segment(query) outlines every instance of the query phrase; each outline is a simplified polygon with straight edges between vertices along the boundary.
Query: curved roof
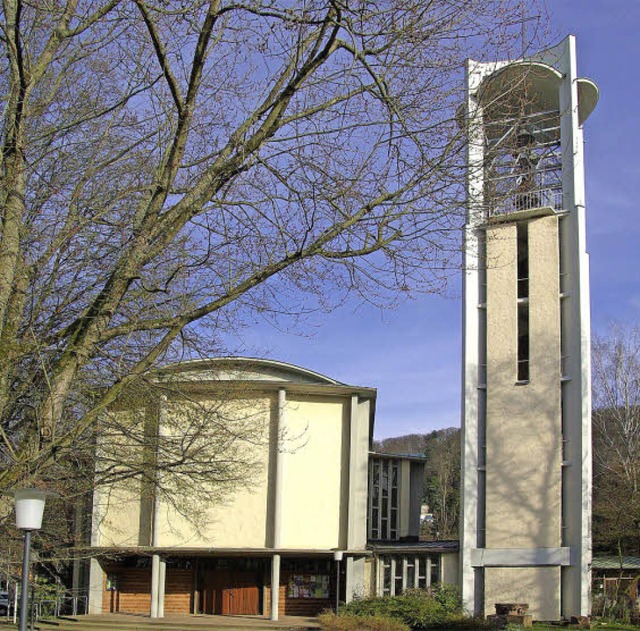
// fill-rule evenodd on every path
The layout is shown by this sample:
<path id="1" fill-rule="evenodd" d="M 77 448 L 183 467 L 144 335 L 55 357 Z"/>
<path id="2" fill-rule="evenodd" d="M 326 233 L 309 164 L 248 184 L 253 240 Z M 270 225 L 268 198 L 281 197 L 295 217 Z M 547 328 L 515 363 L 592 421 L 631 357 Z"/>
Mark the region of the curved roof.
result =
<path id="1" fill-rule="evenodd" d="M 160 375 L 171 375 L 172 379 L 177 378 L 181 381 L 202 381 L 206 380 L 231 381 L 278 381 L 302 384 L 331 385 L 343 386 L 348 385 L 316 372 L 293 364 L 275 360 L 245 357 L 220 357 L 185 361 L 167 365 L 157 370 Z"/>

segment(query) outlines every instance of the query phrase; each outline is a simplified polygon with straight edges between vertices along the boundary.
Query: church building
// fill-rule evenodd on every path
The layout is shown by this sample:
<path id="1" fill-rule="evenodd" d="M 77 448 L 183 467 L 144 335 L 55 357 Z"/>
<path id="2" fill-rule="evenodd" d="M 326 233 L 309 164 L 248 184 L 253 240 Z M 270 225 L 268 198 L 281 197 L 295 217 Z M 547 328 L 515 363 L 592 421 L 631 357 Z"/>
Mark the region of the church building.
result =
<path id="1" fill-rule="evenodd" d="M 152 394 L 118 406 L 110 413 L 115 420 L 109 440 L 123 450 L 132 448 L 126 429 L 136 422 L 148 423 L 146 452 L 139 455 L 157 466 L 156 486 L 149 485 L 149 476 L 117 479 L 94 494 L 89 603 L 89 613 L 129 612 L 160 617 L 171 613 L 264 615 L 276 620 L 282 615 L 312 615 L 357 596 L 399 594 L 408 588 L 425 588 L 436 581 L 457 582 L 457 542 L 418 542 L 424 462 L 422 455 L 371 454 L 376 398 L 375 389 L 348 385 L 303 368 L 271 360 L 228 358 L 178 363 L 164 368 L 155 375 Z M 239 487 L 220 500 L 215 484 L 210 482 L 210 505 L 204 507 L 204 516 L 194 520 L 187 503 L 178 506 L 162 493 L 163 451 L 172 435 L 183 437 L 194 422 L 213 438 L 220 422 L 257 428 L 247 445 L 256 463 L 249 488 Z"/>

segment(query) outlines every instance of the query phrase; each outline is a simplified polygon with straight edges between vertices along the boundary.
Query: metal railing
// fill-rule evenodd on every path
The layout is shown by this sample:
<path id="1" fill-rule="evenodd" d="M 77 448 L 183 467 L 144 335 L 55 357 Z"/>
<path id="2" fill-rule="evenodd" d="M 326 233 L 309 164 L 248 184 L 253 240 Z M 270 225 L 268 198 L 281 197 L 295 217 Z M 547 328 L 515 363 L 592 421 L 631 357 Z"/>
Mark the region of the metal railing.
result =
<path id="1" fill-rule="evenodd" d="M 488 215 L 490 217 L 502 216 L 525 210 L 545 207 L 549 207 L 556 211 L 561 211 L 563 208 L 563 196 L 561 188 L 540 188 L 525 192 L 512 191 L 506 194 L 500 196 L 489 202 Z"/>

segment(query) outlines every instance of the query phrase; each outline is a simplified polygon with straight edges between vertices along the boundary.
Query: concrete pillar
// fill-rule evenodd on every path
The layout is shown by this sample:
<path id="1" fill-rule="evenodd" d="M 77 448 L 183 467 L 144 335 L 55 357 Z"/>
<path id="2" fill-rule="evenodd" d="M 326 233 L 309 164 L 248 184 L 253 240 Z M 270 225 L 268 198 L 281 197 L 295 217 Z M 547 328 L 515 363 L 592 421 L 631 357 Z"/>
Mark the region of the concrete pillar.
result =
<path id="1" fill-rule="evenodd" d="M 369 479 L 368 464 L 370 402 L 361 400 L 357 395 L 353 395 L 351 399 L 350 412 L 349 446 L 349 481 L 347 509 L 348 513 L 347 524 L 346 549 L 361 549 L 365 547 L 367 538 L 366 529 L 367 525 L 366 518 L 368 508 L 367 499 L 368 477 Z"/>
<path id="2" fill-rule="evenodd" d="M 166 573 L 166 563 L 160 559 L 158 554 L 152 554 L 151 594 L 150 617 L 155 618 L 164 616 L 164 585 Z M 159 544 L 160 514 L 160 501 L 158 487 L 157 479 L 154 495 L 151 529 L 151 544 L 155 549 Z M 158 438 L 162 436 L 166 413 L 166 406 L 167 396 L 161 396 L 158 418 Z"/>
<path id="3" fill-rule="evenodd" d="M 279 618 L 279 597 L 280 575 L 280 561 L 281 559 L 279 554 L 274 554 L 272 558 L 271 573 L 271 608 L 270 619 L 276 622 Z"/>
<path id="4" fill-rule="evenodd" d="M 104 573 L 97 559 L 93 558 L 90 560 L 89 583 L 88 613 L 93 614 L 102 614 L 103 585 L 104 581 Z"/>
<path id="5" fill-rule="evenodd" d="M 345 579 L 345 602 L 348 603 L 352 601 L 354 597 L 359 598 L 367 596 L 373 596 L 375 592 L 369 594 L 365 593 L 365 573 L 366 563 L 364 557 L 357 557 L 347 556 L 345 559 L 346 564 Z"/>
<path id="6" fill-rule="evenodd" d="M 283 500 L 285 481 L 285 455 L 284 437 L 286 434 L 286 416 L 285 412 L 286 404 L 286 390 L 280 389 L 278 393 L 277 439 L 278 443 L 278 447 L 276 451 L 274 508 L 273 527 L 273 547 L 277 549 L 281 547 L 281 536 L 283 512 Z"/>
<path id="7" fill-rule="evenodd" d="M 166 575 L 166 561 L 162 560 L 161 559 L 159 567 L 159 578 L 158 601 L 158 617 L 160 618 L 164 617 L 164 603 L 165 597 Z"/>
<path id="8" fill-rule="evenodd" d="M 160 571 L 160 559 L 159 555 L 155 554 L 152 557 L 151 580 L 151 594 L 150 617 L 153 618 L 158 618 L 158 603 Z"/>
<path id="9" fill-rule="evenodd" d="M 277 550 L 282 546 L 281 535 L 283 510 L 282 506 L 284 491 L 285 469 L 284 436 L 286 432 L 285 424 L 286 390 L 281 388 L 278 393 L 277 440 L 275 471 L 273 525 L 273 548 Z M 278 599 L 279 595 L 280 573 L 280 554 L 274 554 L 272 558 L 271 573 L 271 608 L 270 619 L 277 622 L 279 615 Z"/>

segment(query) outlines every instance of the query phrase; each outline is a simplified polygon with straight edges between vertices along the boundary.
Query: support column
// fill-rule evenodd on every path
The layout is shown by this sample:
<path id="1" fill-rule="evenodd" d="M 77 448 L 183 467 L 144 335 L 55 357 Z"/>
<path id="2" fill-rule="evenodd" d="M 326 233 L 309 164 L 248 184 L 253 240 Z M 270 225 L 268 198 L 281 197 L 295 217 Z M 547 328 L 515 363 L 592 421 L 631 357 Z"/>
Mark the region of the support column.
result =
<path id="1" fill-rule="evenodd" d="M 285 468 L 284 437 L 286 434 L 286 417 L 285 413 L 286 403 L 286 389 L 280 389 L 278 393 L 277 437 L 277 443 L 275 473 L 275 483 L 273 529 L 273 548 L 277 549 L 281 547 L 281 538 L 284 488 Z"/>
<path id="2" fill-rule="evenodd" d="M 279 554 L 274 554 L 272 558 L 271 575 L 271 606 L 270 619 L 276 622 L 279 618 L 279 597 L 280 575 L 280 561 L 281 559 Z"/>
<path id="3" fill-rule="evenodd" d="M 164 581 L 166 570 L 166 563 L 160 559 L 159 554 L 152 554 L 151 594 L 150 617 L 155 618 L 164 616 Z M 151 546 L 156 549 L 159 543 L 160 517 L 159 480 L 156 480 L 154 492 L 151 531 Z M 166 413 L 166 408 L 167 396 L 163 395 L 160 401 L 160 406 L 158 412 L 158 425 L 157 430 L 159 440 L 162 435 L 162 431 Z M 161 570 L 161 565 L 164 566 Z"/>
<path id="4" fill-rule="evenodd" d="M 150 616 L 152 618 L 158 618 L 158 599 L 159 589 L 160 567 L 160 559 L 159 555 L 155 554 L 152 557 L 151 580 L 151 593 Z"/>
<path id="5" fill-rule="evenodd" d="M 354 558 L 350 556 L 345 558 L 345 603 L 351 602 L 353 595 L 355 591 L 354 578 Z"/>
<path id="6" fill-rule="evenodd" d="M 276 436 L 277 446 L 275 457 L 275 470 L 273 524 L 273 537 L 272 546 L 277 551 L 282 545 L 281 536 L 283 513 L 283 505 L 285 470 L 285 465 L 283 437 L 286 433 L 285 422 L 286 390 L 281 388 L 278 392 L 278 406 Z M 272 556 L 271 575 L 271 598 L 270 619 L 276 622 L 279 618 L 280 554 L 276 553 Z"/>
<path id="7" fill-rule="evenodd" d="M 159 571 L 159 579 L 158 600 L 158 604 L 157 608 L 158 612 L 158 617 L 160 618 L 164 617 L 165 586 L 166 586 L 166 560 L 160 560 Z"/>
<path id="8" fill-rule="evenodd" d="M 89 586 L 88 613 L 93 614 L 102 614 L 102 608 L 104 575 L 104 573 L 97 559 L 94 558 L 90 559 L 89 580 Z"/>
<path id="9" fill-rule="evenodd" d="M 345 598 L 345 603 L 351 602 L 355 597 L 358 598 L 375 595 L 375 589 L 373 584 L 369 587 L 374 590 L 370 593 L 365 593 L 365 578 L 366 564 L 365 557 L 360 557 L 346 556 L 345 589 L 346 587 Z"/>

